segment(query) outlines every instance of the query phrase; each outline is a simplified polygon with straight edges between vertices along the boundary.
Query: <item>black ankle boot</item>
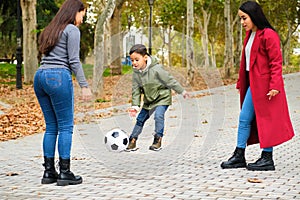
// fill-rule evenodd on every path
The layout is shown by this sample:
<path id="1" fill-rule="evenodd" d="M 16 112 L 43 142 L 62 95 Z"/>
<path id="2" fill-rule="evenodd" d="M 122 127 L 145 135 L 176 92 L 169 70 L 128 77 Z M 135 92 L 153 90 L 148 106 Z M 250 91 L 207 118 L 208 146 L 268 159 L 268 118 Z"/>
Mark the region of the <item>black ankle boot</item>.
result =
<path id="1" fill-rule="evenodd" d="M 261 157 L 254 163 L 249 163 L 247 167 L 248 170 L 257 171 L 271 171 L 275 170 L 274 162 L 272 158 L 272 152 L 270 152 L 262 151 Z"/>
<path id="2" fill-rule="evenodd" d="M 221 163 L 221 167 L 222 169 L 237 168 L 242 168 L 246 167 L 245 154 L 245 149 L 236 147 L 235 151 L 234 152 L 232 157 L 227 161 Z"/>
<path id="3" fill-rule="evenodd" d="M 50 158 L 44 157 L 44 163 L 43 165 L 45 168 L 43 177 L 41 181 L 42 184 L 48 184 L 55 183 L 57 181 L 58 175 L 58 174 L 55 169 L 54 162 L 54 158 Z"/>
<path id="4" fill-rule="evenodd" d="M 59 164 L 60 168 L 60 174 L 58 175 L 57 184 L 59 186 L 74 185 L 83 183 L 82 182 L 82 177 L 80 176 L 75 176 L 70 170 L 70 159 L 64 159 L 60 158 Z"/>

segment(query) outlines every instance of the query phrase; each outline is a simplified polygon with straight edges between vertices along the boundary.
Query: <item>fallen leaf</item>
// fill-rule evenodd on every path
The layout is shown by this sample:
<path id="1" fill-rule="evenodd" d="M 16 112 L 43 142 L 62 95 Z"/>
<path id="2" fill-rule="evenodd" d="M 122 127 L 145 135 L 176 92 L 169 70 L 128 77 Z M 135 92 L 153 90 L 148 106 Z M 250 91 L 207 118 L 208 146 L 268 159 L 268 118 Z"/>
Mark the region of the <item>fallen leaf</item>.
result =
<path id="1" fill-rule="evenodd" d="M 248 180 L 247 178 L 248 182 L 253 183 L 262 183 L 262 180 L 261 180 L 257 178 L 248 178 Z"/>
<path id="2" fill-rule="evenodd" d="M 16 172 L 15 172 L 10 172 L 5 175 L 7 176 L 16 176 L 20 174 Z"/>
<path id="3" fill-rule="evenodd" d="M 208 122 L 209 121 L 206 120 L 202 121 L 202 124 L 207 124 Z"/>

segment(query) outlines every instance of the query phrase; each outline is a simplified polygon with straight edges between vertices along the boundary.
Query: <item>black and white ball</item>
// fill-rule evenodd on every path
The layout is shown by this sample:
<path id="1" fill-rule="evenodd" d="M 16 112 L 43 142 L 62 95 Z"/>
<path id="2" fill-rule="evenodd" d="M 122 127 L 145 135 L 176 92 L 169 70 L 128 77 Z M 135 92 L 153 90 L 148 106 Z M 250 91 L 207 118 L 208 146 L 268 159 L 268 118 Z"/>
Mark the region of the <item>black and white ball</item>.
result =
<path id="1" fill-rule="evenodd" d="M 127 148 L 129 141 L 129 139 L 126 133 L 123 130 L 116 128 L 106 133 L 104 140 L 106 147 L 109 151 L 115 152 L 119 152 L 123 151 Z"/>

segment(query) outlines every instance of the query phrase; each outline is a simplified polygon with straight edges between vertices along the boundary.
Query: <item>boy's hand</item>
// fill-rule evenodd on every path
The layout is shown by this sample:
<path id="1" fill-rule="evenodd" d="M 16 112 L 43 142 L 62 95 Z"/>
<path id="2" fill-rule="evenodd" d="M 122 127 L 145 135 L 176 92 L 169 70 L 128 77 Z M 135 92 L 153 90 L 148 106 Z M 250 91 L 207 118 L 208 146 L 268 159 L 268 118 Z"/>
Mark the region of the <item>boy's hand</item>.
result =
<path id="1" fill-rule="evenodd" d="M 137 113 L 137 110 L 133 108 L 129 108 L 128 110 L 130 117 L 136 117 Z"/>
<path id="2" fill-rule="evenodd" d="M 186 91 L 185 90 L 182 94 L 183 98 L 185 99 L 190 98 L 190 96 L 188 92 Z"/>

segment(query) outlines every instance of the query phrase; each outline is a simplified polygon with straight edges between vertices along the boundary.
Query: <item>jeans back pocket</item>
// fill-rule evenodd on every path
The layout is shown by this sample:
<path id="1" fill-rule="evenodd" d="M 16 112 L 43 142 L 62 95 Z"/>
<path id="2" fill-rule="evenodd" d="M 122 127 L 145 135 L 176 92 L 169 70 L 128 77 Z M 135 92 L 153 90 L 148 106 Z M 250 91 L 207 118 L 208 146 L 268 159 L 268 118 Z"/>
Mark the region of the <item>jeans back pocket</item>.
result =
<path id="1" fill-rule="evenodd" d="M 49 88 L 57 88 L 61 86 L 62 84 L 62 72 L 60 71 L 46 71 L 45 73 L 45 77 L 46 83 Z"/>

